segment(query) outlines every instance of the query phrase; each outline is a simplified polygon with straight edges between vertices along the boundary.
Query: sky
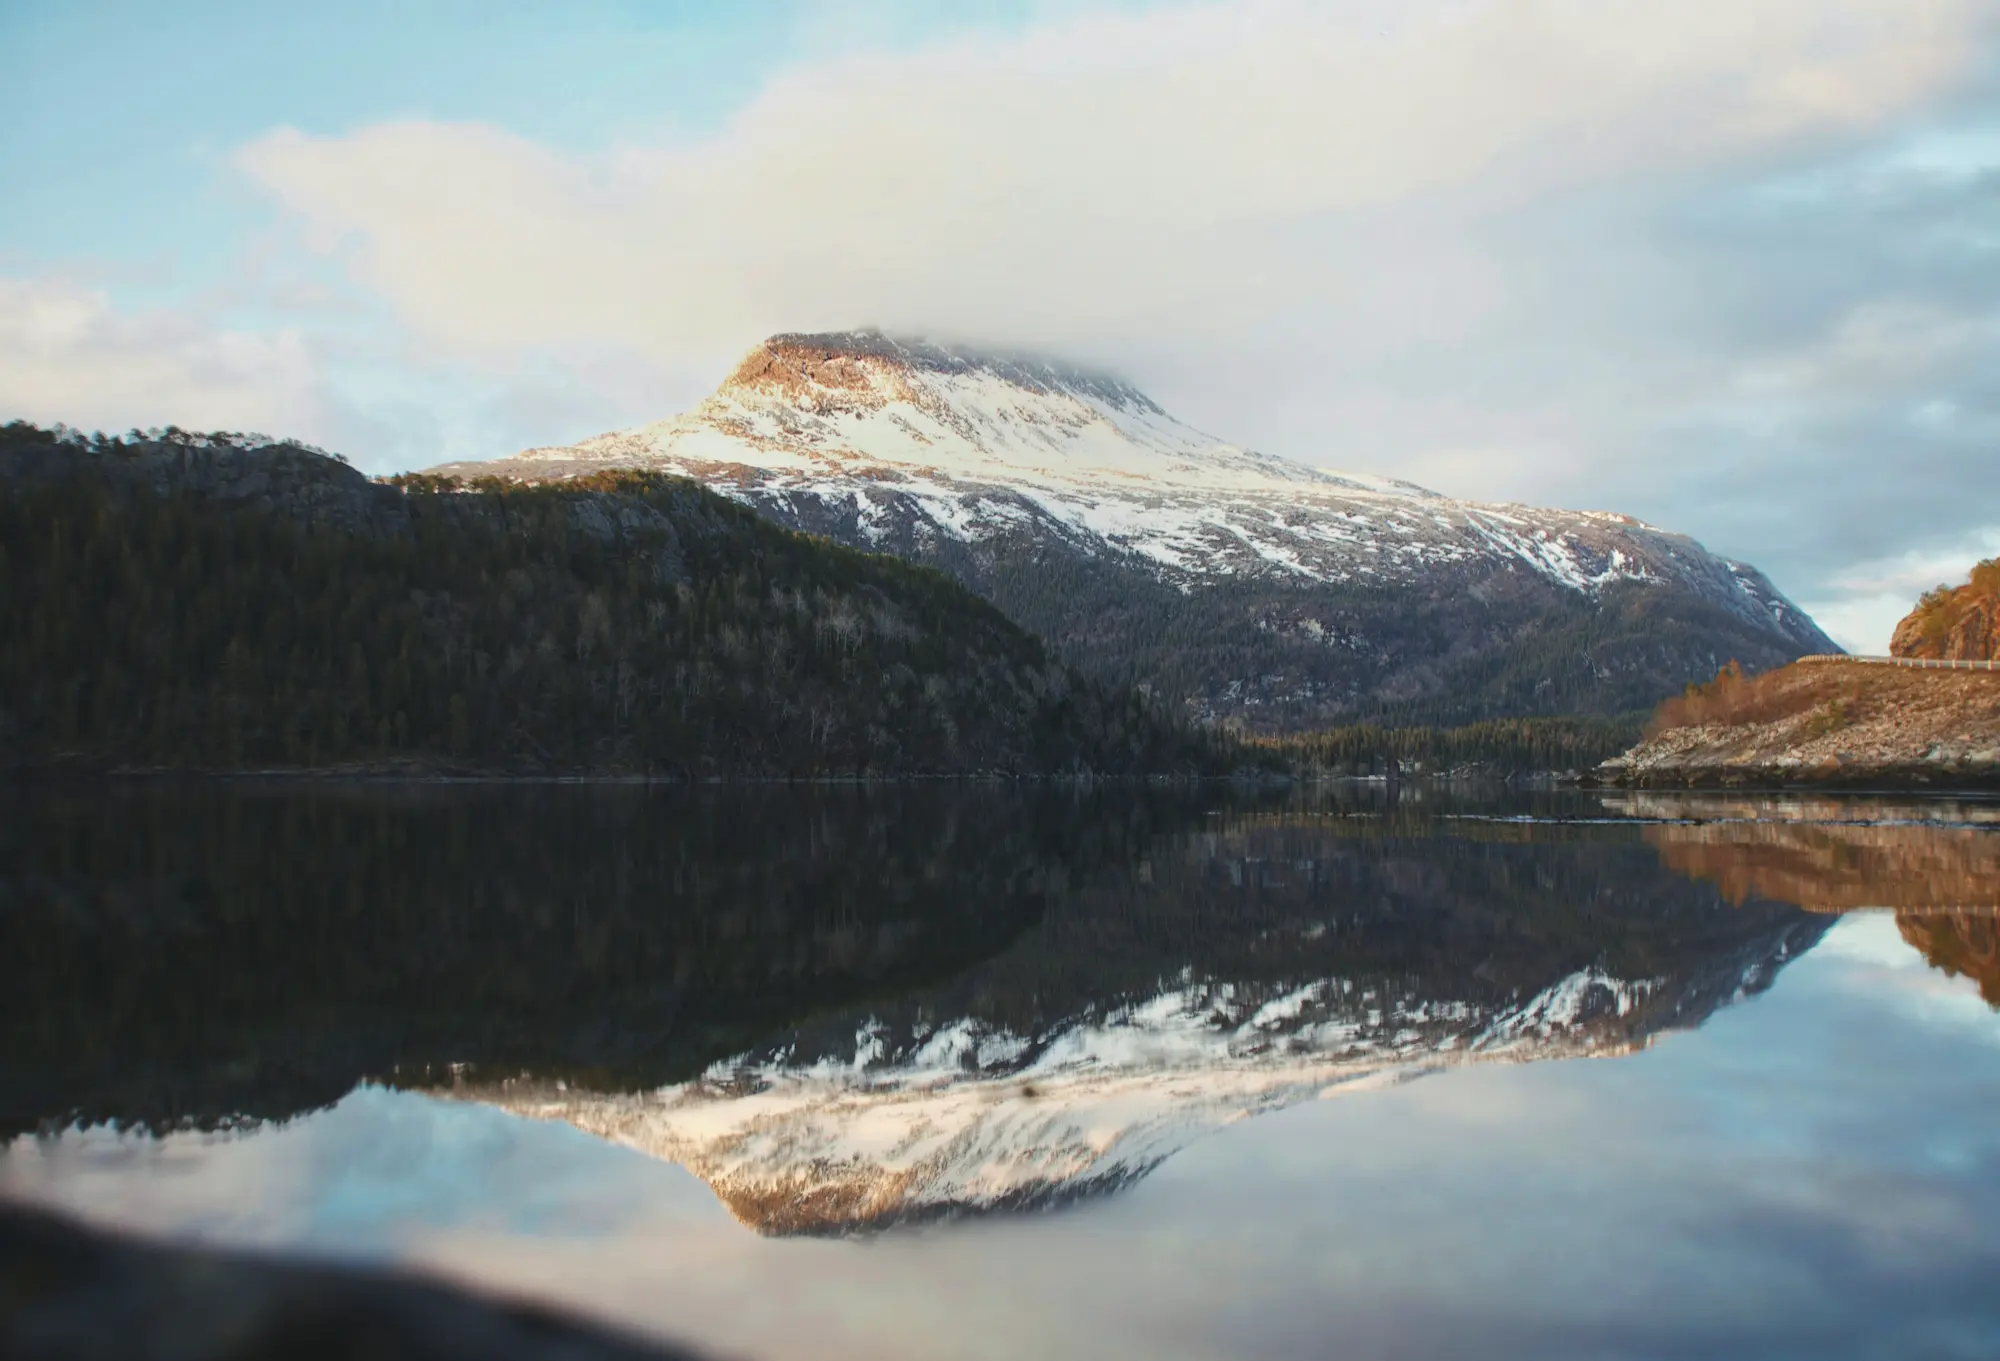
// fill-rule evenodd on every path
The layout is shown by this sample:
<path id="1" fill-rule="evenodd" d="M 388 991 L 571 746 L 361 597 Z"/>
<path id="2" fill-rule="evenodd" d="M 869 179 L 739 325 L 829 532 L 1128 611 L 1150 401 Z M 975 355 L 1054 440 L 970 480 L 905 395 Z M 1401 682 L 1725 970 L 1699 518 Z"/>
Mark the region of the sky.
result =
<path id="1" fill-rule="evenodd" d="M 2000 0 L 1245 0 L 1228 3 L 785 0 L 314 5 L 0 0 L 0 184 L 0 416 L 110 430 L 170 424 L 298 436 L 378 473 L 504 454 L 666 417 L 693 405 L 765 334 L 862 326 L 1023 349 L 1117 370 L 1188 422 L 1234 442 L 1324 466 L 1403 477 L 1452 495 L 1632 513 L 1762 567 L 1846 647 L 1878 652 L 1917 594 L 2000 550 Z"/>

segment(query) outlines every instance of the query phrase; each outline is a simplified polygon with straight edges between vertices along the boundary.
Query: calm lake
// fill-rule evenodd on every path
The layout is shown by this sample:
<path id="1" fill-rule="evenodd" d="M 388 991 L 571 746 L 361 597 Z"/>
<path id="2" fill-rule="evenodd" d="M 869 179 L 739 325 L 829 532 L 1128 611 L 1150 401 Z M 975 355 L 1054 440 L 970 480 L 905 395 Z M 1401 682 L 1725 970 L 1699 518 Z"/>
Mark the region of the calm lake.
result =
<path id="1" fill-rule="evenodd" d="M 2000 802 L 1340 788 L 1299 793 L 941 786 L 706 791 L 615 786 L 147 785 L 0 792 L 0 1193 L 158 1235 L 422 1267 L 455 1280 L 538 1297 L 724 1356 L 971 1358 L 1995 1357 L 2000 1347 Z"/>

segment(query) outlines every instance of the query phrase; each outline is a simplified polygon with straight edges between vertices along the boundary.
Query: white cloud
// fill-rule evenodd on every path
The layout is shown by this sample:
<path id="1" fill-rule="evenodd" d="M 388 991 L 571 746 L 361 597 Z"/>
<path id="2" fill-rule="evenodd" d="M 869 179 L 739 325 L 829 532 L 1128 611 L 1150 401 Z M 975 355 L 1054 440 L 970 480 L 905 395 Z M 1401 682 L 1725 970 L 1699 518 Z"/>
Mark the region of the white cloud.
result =
<path id="1" fill-rule="evenodd" d="M 889 55 L 855 55 L 798 69 L 773 83 L 718 134 L 661 146 L 568 157 L 490 127 L 398 122 L 330 138 L 280 130 L 243 149 L 239 163 L 430 340 L 470 354 L 618 343 L 671 363 L 721 364 L 766 331 L 870 322 L 1116 354 L 1167 327 L 1180 336 L 1238 332 L 1303 301 L 1329 308 L 1379 285 L 1384 248 L 1349 259 L 1312 224 L 1359 219 L 1447 191 L 1474 214 L 1644 166 L 1648 174 L 1882 118 L 1955 77 L 1973 49 L 1974 0 L 1738 0 L 1501 0 L 1428 5 L 1267 3 L 1095 17 Z M 1410 334 L 1449 333 L 1508 287 L 1476 251 L 1456 249 L 1458 287 L 1431 297 L 1439 313 Z M 1423 300 L 1421 275 L 1399 278 Z"/>
<path id="2" fill-rule="evenodd" d="M 381 473 L 491 453 L 645 420 L 694 386 L 685 380 L 674 397 L 672 380 L 625 349 L 505 357 L 482 366 L 431 353 L 419 342 L 363 327 L 326 325 L 331 308 L 323 297 L 308 297 L 290 309 L 300 324 L 269 329 L 226 325 L 196 307 L 123 309 L 108 292 L 57 278 L 0 278 L 0 421 L 18 419 L 110 432 L 173 425 L 192 430 L 237 430 L 300 439 L 343 453 L 365 471 Z M 298 291 L 251 284 L 242 300 L 267 312 Z"/>
<path id="3" fill-rule="evenodd" d="M 0 416 L 114 431 L 174 423 L 188 429 L 261 430 L 307 436 L 325 424 L 313 354 L 296 330 L 256 331 L 219 328 L 187 314 L 166 310 L 131 312 L 117 310 L 105 294 L 56 280 L 0 278 Z"/>

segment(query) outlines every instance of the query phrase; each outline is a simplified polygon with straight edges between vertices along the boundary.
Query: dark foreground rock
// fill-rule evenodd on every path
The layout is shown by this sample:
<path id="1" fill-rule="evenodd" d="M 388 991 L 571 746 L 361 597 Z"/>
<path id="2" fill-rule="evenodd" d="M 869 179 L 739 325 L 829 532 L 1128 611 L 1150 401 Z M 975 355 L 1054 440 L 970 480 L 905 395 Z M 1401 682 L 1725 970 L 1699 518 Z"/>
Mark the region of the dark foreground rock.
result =
<path id="1" fill-rule="evenodd" d="M 91 1361 L 103 1357 L 141 1361 L 246 1361 L 257 1358 L 476 1358 L 482 1361 L 672 1361 L 692 1354 L 621 1336 L 537 1305 L 488 1298 L 409 1276 L 123 1238 L 26 1207 L 0 1205 L 0 1355 L 20 1361 Z"/>

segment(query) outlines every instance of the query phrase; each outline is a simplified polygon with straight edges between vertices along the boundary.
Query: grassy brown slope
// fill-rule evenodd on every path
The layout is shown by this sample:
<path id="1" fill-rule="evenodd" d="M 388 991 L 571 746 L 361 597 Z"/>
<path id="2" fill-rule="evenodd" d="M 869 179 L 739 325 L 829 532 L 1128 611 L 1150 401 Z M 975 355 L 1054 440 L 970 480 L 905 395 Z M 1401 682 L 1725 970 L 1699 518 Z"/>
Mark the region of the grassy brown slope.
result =
<path id="1" fill-rule="evenodd" d="M 1600 778 L 1615 784 L 1659 787 L 1809 785 L 2000 787 L 2000 673 L 1925 671 L 1836 660 L 1791 665 L 1752 678 L 1727 669 L 1712 682 L 1663 705 L 1648 736 L 1628 753 L 1601 766 Z"/>

